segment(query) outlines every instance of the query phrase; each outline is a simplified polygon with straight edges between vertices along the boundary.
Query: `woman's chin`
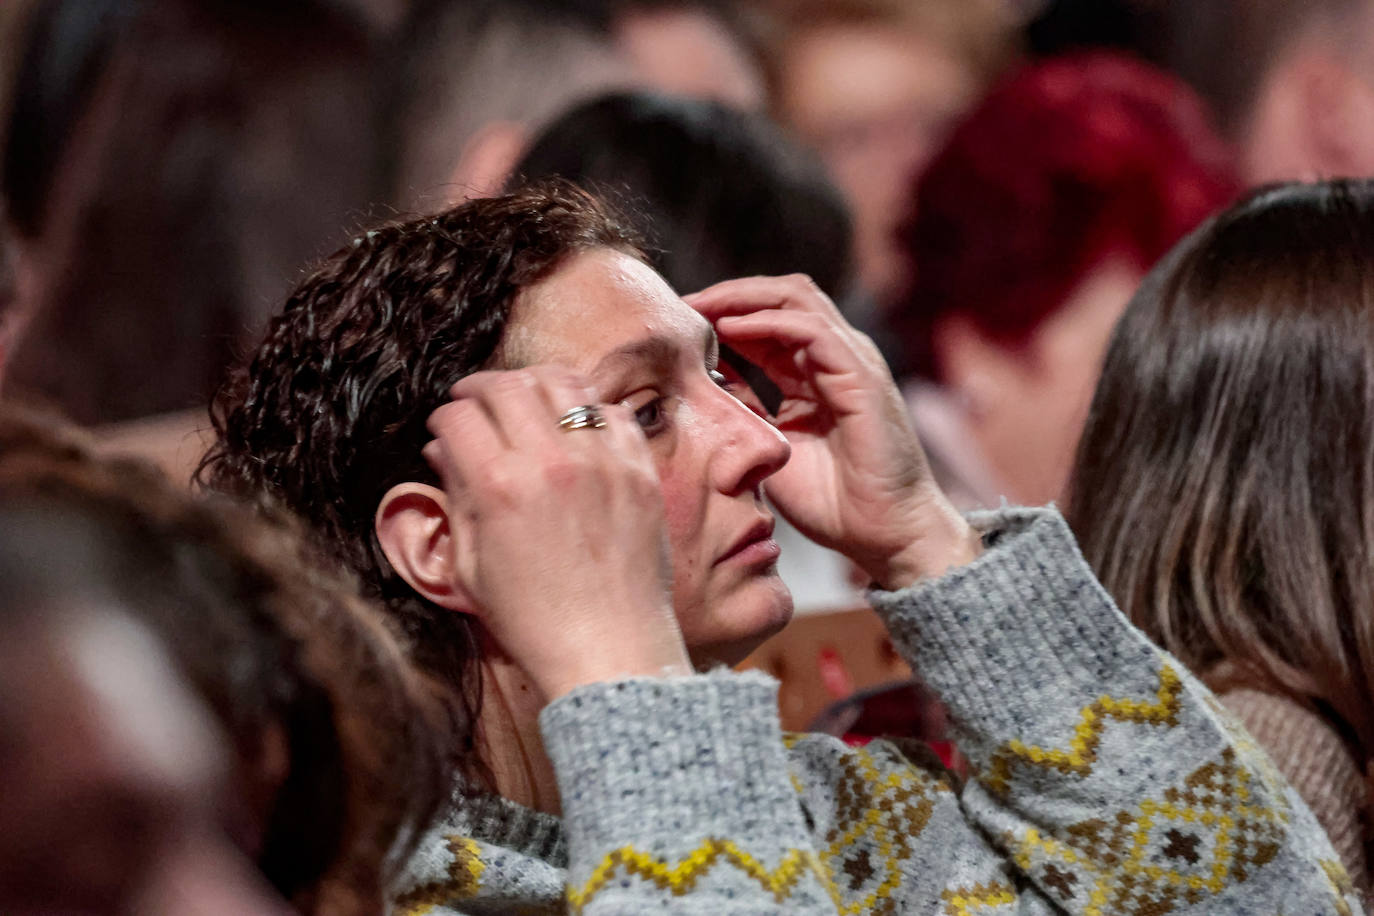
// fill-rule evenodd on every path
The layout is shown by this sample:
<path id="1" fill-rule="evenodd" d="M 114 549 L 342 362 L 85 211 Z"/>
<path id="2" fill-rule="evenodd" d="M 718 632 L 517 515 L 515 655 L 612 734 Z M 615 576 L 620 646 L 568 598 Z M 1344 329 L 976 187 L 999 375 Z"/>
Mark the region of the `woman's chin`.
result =
<path id="1" fill-rule="evenodd" d="M 738 587 L 716 604 L 711 615 L 711 632 L 687 634 L 689 652 L 696 667 L 702 670 L 722 664 L 733 667 L 741 662 L 768 639 L 786 626 L 793 616 L 793 601 L 791 593 L 781 578 L 775 575 L 756 577 Z"/>

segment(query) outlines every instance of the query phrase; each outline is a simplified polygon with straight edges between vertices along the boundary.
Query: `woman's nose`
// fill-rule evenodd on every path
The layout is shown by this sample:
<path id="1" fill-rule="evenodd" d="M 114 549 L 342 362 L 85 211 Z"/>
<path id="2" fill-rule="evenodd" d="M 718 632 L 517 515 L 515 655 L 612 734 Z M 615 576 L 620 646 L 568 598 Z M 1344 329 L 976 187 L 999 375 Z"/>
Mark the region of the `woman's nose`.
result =
<path id="1" fill-rule="evenodd" d="M 726 493 L 742 492 L 758 488 L 764 481 L 785 466 L 791 455 L 791 447 L 787 440 L 775 427 L 732 396 L 725 394 L 730 403 L 723 405 L 718 428 L 725 432 L 717 446 L 716 462 L 719 488 Z"/>

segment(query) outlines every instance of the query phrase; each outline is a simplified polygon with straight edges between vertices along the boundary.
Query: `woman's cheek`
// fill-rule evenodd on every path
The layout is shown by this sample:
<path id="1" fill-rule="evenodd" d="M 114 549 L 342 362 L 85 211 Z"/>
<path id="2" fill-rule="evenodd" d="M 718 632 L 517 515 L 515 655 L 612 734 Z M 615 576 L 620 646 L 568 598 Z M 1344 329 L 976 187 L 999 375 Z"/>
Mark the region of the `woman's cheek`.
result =
<path id="1" fill-rule="evenodd" d="M 718 551 L 728 545 L 713 545 L 711 535 L 707 528 L 707 509 L 712 491 L 705 454 L 699 446 L 703 441 L 700 418 L 691 405 L 683 401 L 675 408 L 669 434 L 655 450 L 668 537 L 672 555 L 675 599 L 679 607 L 699 601 L 702 596 L 698 595 L 707 572 Z"/>
<path id="2" fill-rule="evenodd" d="M 701 526 L 701 505 L 705 487 L 698 483 L 695 487 L 679 473 L 677 469 L 660 468 L 660 483 L 666 527 L 676 564 L 685 551 L 681 550 L 698 539 L 696 535 Z"/>

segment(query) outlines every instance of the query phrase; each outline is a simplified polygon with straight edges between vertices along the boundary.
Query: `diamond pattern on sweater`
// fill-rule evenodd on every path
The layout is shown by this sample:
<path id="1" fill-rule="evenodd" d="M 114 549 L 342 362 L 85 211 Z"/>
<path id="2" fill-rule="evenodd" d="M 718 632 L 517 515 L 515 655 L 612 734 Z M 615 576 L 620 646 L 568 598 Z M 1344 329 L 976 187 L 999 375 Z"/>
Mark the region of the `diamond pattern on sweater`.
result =
<path id="1" fill-rule="evenodd" d="M 841 774 L 836 789 L 836 819 L 824 839 L 820 857 L 830 876 L 830 891 L 840 913 L 849 916 L 856 914 L 896 914 L 895 895 L 903 881 L 902 863 L 911 859 L 913 850 L 928 822 L 939 794 L 949 791 L 945 785 L 917 768 L 880 765 L 868 749 L 858 748 L 841 759 Z"/>
<path id="2" fill-rule="evenodd" d="M 1238 764 L 1234 748 L 1226 747 L 1218 759 L 1195 769 L 1178 785 L 1166 789 L 1159 798 L 1146 799 L 1136 808 L 1105 819 L 1093 819 L 1070 825 L 1051 838 L 1030 831 L 1014 845 L 1017 864 L 1058 895 L 1061 904 L 1090 916 L 1163 916 L 1184 905 L 1194 905 L 1250 878 L 1257 868 L 1276 858 L 1285 840 L 1289 815 L 1284 793 L 1272 785 L 1255 785 L 1264 778 Z"/>
<path id="3" fill-rule="evenodd" d="M 443 847 L 451 858 L 443 878 L 427 882 L 397 896 L 391 911 L 396 916 L 426 916 L 435 912 L 448 913 L 457 909 L 465 913 L 507 916 L 564 916 L 566 910 L 560 894 L 538 895 L 506 873 L 500 853 L 476 840 L 455 833 L 442 837 Z M 556 887 L 561 890 L 561 880 Z"/>

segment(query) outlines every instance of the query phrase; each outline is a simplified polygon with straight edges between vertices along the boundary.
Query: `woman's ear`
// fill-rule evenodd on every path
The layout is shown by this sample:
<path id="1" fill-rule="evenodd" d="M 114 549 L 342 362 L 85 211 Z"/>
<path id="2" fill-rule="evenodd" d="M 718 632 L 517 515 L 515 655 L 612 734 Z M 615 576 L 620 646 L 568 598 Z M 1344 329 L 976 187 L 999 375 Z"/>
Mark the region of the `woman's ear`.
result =
<path id="1" fill-rule="evenodd" d="M 446 495 L 439 488 L 415 482 L 406 482 L 392 487 L 381 499 L 374 521 L 375 530 L 382 550 L 395 571 L 421 596 L 436 605 L 460 612 L 473 612 L 476 606 L 460 580 L 456 554 L 461 540 L 461 532 L 455 532 L 455 521 L 450 514 Z"/>

